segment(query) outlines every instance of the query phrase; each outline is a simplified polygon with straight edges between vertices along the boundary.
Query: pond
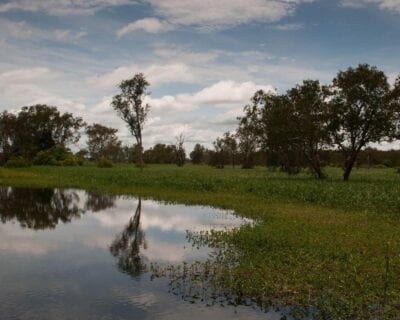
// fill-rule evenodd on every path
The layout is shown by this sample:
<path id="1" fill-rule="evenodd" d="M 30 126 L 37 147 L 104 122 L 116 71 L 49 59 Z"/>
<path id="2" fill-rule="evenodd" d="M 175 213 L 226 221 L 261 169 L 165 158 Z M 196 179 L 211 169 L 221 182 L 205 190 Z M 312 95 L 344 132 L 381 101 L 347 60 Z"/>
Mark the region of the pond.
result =
<path id="1" fill-rule="evenodd" d="M 206 299 L 191 300 L 189 294 L 172 286 L 170 277 L 154 276 L 155 265 L 159 268 L 206 261 L 212 256 L 212 247 L 191 243 L 190 233 L 237 228 L 252 221 L 237 217 L 231 212 L 205 207 L 167 204 L 125 196 L 117 196 L 70 189 L 25 189 L 0 187 L 0 316 L 1 320 L 16 319 L 186 319 L 222 319 L 226 318 L 241 319 L 280 319 L 279 314 L 272 312 L 265 313 L 255 306 L 233 306 L 228 304 L 212 303 Z"/>

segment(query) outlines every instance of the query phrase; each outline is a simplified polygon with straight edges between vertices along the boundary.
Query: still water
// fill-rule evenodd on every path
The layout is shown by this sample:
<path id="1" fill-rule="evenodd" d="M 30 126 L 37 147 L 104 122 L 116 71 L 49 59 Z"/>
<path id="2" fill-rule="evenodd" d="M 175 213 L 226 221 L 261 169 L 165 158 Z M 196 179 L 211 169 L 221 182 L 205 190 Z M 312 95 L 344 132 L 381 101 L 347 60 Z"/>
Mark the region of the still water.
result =
<path id="1" fill-rule="evenodd" d="M 162 204 L 154 201 L 122 196 L 114 196 L 77 190 L 43 189 L 24 189 L 0 187 L 0 320 L 21 319 L 214 319 L 280 319 L 278 314 L 262 312 L 256 307 L 222 305 L 189 300 L 172 289 L 169 277 L 154 277 L 150 265 L 170 266 L 209 260 L 212 248 L 204 246 L 192 246 L 187 233 L 237 228 L 250 221 L 237 217 L 231 212 L 204 207 Z"/>

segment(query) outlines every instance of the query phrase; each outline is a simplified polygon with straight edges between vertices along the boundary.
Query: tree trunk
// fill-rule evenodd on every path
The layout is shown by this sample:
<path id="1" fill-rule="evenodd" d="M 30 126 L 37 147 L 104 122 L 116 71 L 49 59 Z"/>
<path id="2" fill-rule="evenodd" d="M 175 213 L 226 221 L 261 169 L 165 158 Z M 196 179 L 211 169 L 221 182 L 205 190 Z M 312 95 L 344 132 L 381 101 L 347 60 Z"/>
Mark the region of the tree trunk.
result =
<path id="1" fill-rule="evenodd" d="M 353 152 L 347 159 L 345 163 L 344 171 L 343 175 L 344 181 L 348 181 L 352 170 L 358 153 L 353 151 Z"/>
<path id="2" fill-rule="evenodd" d="M 143 148 L 141 143 L 139 143 L 139 154 L 138 156 L 139 160 L 138 158 L 139 166 L 139 167 L 142 172 L 144 167 L 143 156 Z"/>

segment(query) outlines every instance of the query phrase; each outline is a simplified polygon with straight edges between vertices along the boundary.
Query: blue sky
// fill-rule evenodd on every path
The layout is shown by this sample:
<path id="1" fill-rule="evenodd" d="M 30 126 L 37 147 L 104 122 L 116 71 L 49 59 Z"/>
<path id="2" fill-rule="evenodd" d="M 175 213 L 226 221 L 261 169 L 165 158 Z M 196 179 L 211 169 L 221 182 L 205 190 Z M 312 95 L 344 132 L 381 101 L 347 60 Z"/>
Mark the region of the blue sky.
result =
<path id="1" fill-rule="evenodd" d="M 257 89 L 284 91 L 305 79 L 318 79 L 327 84 L 338 71 L 362 63 L 368 63 L 384 70 L 392 82 L 400 73 L 400 0 L 148 0 L 0 0 L 0 110 L 18 110 L 21 106 L 42 103 L 56 105 L 62 110 L 81 115 L 88 123 L 95 122 L 121 129 L 118 135 L 127 143 L 133 142 L 122 122 L 110 107 L 111 98 L 118 92 L 116 86 L 121 80 L 129 78 L 138 72 L 144 72 L 151 84 L 151 96 L 148 101 L 152 107 L 144 134 L 147 147 L 156 142 L 173 143 L 181 131 L 185 134 L 189 149 L 198 142 L 208 145 L 219 135 L 236 127 L 236 118 Z"/>

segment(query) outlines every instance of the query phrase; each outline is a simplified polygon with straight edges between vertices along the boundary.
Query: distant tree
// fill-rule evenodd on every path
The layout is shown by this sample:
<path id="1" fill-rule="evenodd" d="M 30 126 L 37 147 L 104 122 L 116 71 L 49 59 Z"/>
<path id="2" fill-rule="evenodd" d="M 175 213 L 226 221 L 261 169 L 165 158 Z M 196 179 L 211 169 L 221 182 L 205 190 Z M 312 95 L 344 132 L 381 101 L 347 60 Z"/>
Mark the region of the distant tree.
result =
<path id="1" fill-rule="evenodd" d="M 184 143 L 185 139 L 183 134 L 182 133 L 177 137 L 176 138 L 176 143 L 175 147 L 176 157 L 175 156 L 176 161 L 176 165 L 179 167 L 183 167 L 185 163 L 186 157 L 186 155 L 184 147 Z"/>
<path id="2" fill-rule="evenodd" d="M 132 79 L 122 81 L 119 86 L 121 93 L 113 97 L 112 105 L 123 121 L 125 121 L 131 133 L 135 137 L 138 148 L 138 164 L 142 170 L 144 165 L 143 158 L 143 147 L 142 134 L 144 123 L 145 123 L 150 106 L 147 104 L 144 105 L 143 99 L 148 95 L 147 89 L 149 84 L 142 73 L 140 73 L 135 75 Z"/>
<path id="3" fill-rule="evenodd" d="M 0 164 L 6 163 L 11 157 L 16 146 L 13 145 L 14 140 L 17 133 L 17 127 L 16 123 L 17 117 L 13 114 L 4 111 L 4 112 L 0 114 Z"/>
<path id="4" fill-rule="evenodd" d="M 120 156 L 122 143 L 116 135 L 119 129 L 110 128 L 96 123 L 92 125 L 86 127 L 86 132 L 88 139 L 87 143 L 89 155 L 92 160 L 97 160 L 103 157 L 115 161 L 119 160 Z"/>
<path id="5" fill-rule="evenodd" d="M 378 143 L 384 141 L 391 141 L 398 136 L 399 124 L 398 93 L 399 79 L 392 91 L 386 75 L 375 67 L 371 67 L 366 64 L 362 64 L 355 68 L 350 68 L 345 71 L 340 71 L 333 81 L 330 94 L 329 113 L 330 127 L 334 144 L 340 149 L 343 154 L 345 159 L 343 176 L 345 181 L 348 180 L 354 165 L 361 150 L 370 143 Z"/>
<path id="6" fill-rule="evenodd" d="M 205 162 L 205 154 L 206 150 L 205 147 L 199 144 L 196 144 L 194 147 L 193 151 L 190 154 L 190 158 L 193 164 L 199 164 L 203 162 Z"/>
<path id="7" fill-rule="evenodd" d="M 210 165 L 219 169 L 223 169 L 229 162 L 230 161 L 229 154 L 226 149 L 225 143 L 224 142 L 222 138 L 218 138 L 213 142 L 214 150 L 215 151 L 209 151 L 209 165 Z"/>
<path id="8" fill-rule="evenodd" d="M 228 153 L 232 167 L 235 167 L 238 150 L 238 144 L 235 135 L 230 133 L 231 132 L 225 132 L 222 138 L 222 142 L 224 146 L 225 151 Z"/>
<path id="9" fill-rule="evenodd" d="M 149 149 L 144 151 L 143 158 L 146 163 L 167 164 L 175 163 L 176 153 L 176 145 L 157 144 L 150 148 Z"/>

